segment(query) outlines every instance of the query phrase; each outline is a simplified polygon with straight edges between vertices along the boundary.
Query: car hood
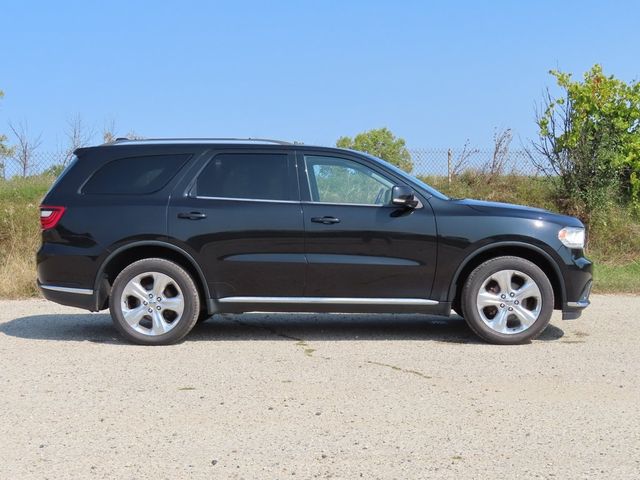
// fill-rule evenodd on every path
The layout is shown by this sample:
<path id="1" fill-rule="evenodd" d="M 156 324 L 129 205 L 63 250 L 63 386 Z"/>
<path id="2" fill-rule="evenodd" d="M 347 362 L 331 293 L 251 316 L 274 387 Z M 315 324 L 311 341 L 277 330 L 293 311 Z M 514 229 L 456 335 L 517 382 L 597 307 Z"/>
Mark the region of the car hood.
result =
<path id="1" fill-rule="evenodd" d="M 583 226 L 581 222 L 577 218 L 565 215 L 558 214 L 541 208 L 531 207 L 521 205 L 498 202 L 485 201 L 469 199 L 452 199 L 451 202 L 469 207 L 484 214 L 511 217 L 527 218 L 550 221 L 566 226 Z"/>

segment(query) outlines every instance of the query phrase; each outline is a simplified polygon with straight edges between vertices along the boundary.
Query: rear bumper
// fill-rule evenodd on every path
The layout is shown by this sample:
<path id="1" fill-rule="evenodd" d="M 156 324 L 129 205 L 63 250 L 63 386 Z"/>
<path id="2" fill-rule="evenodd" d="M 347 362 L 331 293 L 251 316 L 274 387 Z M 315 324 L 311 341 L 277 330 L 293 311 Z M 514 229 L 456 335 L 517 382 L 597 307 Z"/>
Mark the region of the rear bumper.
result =
<path id="1" fill-rule="evenodd" d="M 48 300 L 64 305 L 76 307 L 92 311 L 98 311 L 94 286 L 96 272 L 100 255 L 104 255 L 104 250 L 95 243 L 77 246 L 72 244 L 53 242 L 43 242 L 36 255 L 37 271 L 37 284 L 43 296 Z M 55 235 L 56 231 L 45 231 L 44 235 Z"/>
<path id="2" fill-rule="evenodd" d="M 46 299 L 60 304 L 84 309 L 92 311 L 96 311 L 96 302 L 93 290 L 59 285 L 43 284 L 38 280 L 38 286 L 42 294 Z"/>

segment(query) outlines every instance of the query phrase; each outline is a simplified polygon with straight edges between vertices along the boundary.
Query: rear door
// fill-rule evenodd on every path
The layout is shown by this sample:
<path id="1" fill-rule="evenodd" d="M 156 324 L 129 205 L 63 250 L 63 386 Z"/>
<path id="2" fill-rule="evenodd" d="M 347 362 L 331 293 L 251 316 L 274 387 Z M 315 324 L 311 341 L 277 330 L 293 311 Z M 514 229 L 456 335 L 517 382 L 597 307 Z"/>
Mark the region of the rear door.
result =
<path id="1" fill-rule="evenodd" d="M 435 218 L 429 203 L 424 198 L 418 208 L 411 210 L 391 206 L 391 190 L 394 185 L 403 185 L 402 181 L 374 164 L 354 155 L 305 150 L 298 152 L 298 165 L 302 193 L 308 267 L 305 295 L 324 297 L 381 298 L 429 298 L 436 265 L 437 244 Z"/>
<path id="2" fill-rule="evenodd" d="M 217 298 L 241 296 L 299 296 L 303 294 L 305 277 L 304 236 L 294 153 L 285 150 L 261 149 L 228 149 L 214 152 L 208 157 L 183 191 L 172 197 L 169 209 L 169 234 L 172 240 L 184 246 L 197 260 L 203 269 L 210 289 Z"/>

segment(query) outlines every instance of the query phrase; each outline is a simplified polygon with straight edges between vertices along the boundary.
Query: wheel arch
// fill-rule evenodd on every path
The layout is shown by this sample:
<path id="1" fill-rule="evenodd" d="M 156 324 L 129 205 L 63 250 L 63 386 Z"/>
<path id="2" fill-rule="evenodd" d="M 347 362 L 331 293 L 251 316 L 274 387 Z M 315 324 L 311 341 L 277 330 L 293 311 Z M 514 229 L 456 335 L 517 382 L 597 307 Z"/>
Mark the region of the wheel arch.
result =
<path id="1" fill-rule="evenodd" d="M 183 249 L 173 244 L 157 240 L 146 240 L 131 243 L 121 246 L 109 254 L 101 264 L 95 279 L 94 291 L 97 292 L 95 296 L 96 302 L 96 310 L 102 310 L 106 307 L 113 282 L 117 276 L 125 267 L 134 262 L 146 258 L 162 258 L 175 262 L 185 269 L 193 277 L 202 299 L 201 304 L 206 305 L 209 314 L 213 313 L 210 291 L 203 272 L 193 257 Z"/>
<path id="2" fill-rule="evenodd" d="M 541 248 L 524 242 L 511 241 L 490 244 L 476 250 L 469 254 L 458 267 L 451 282 L 448 293 L 448 300 L 453 302 L 454 308 L 458 303 L 459 297 L 464 282 L 470 273 L 478 266 L 489 259 L 504 256 L 516 256 L 530 261 L 539 267 L 546 274 L 550 281 L 554 292 L 554 309 L 561 309 L 565 296 L 565 289 L 564 280 L 559 267 L 551 256 Z"/>

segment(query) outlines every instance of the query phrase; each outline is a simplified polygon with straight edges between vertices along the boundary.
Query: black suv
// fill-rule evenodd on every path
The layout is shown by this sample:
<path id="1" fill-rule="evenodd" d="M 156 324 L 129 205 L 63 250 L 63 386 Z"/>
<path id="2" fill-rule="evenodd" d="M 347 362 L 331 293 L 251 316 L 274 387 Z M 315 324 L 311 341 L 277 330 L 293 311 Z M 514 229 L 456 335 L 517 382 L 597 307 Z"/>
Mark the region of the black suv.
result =
<path id="1" fill-rule="evenodd" d="M 115 326 L 126 339 L 141 344 L 172 344 L 182 339 L 198 321 L 217 313 L 258 311 L 299 312 L 409 312 L 449 316 L 453 307 L 479 336 L 492 343 L 513 344 L 529 341 L 545 329 L 554 308 L 562 311 L 564 320 L 577 318 L 589 302 L 593 266 L 583 253 L 585 232 L 580 220 L 539 209 L 464 199 L 451 199 L 386 162 L 360 152 L 271 141 L 220 139 L 122 141 L 76 150 L 76 157 L 48 192 L 41 207 L 42 246 L 37 255 L 38 283 L 47 300 L 95 311 L 109 307 Z"/>

